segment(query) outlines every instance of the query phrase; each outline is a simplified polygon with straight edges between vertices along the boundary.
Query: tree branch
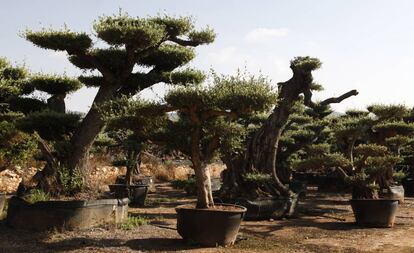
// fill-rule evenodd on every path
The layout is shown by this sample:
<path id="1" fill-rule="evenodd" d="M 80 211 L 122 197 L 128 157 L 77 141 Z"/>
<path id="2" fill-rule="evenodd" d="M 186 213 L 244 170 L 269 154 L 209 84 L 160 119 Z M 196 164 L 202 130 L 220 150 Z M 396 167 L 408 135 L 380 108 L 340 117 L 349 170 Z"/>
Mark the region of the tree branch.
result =
<path id="1" fill-rule="evenodd" d="M 190 46 L 194 47 L 198 46 L 202 44 L 201 42 L 197 42 L 189 40 L 185 40 L 175 37 L 170 37 L 169 40 L 178 44 L 182 46 Z"/>
<path id="2" fill-rule="evenodd" d="M 319 104 L 323 106 L 326 105 L 334 103 L 339 103 L 348 98 L 352 96 L 354 96 L 358 95 L 358 91 L 356 90 L 352 90 L 338 97 L 335 97 L 329 98 L 319 103 Z"/>

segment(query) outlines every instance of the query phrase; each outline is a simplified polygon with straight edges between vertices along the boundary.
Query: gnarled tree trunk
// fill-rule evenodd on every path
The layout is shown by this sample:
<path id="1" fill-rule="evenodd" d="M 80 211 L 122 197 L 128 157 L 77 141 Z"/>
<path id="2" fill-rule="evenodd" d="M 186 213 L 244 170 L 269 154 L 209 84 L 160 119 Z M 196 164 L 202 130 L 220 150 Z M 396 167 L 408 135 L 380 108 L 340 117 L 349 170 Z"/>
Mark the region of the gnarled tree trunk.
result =
<path id="1" fill-rule="evenodd" d="M 277 152 L 280 138 L 286 125 L 294 103 L 299 99 L 302 93 L 304 96 L 304 102 L 306 106 L 315 107 L 311 99 L 312 93 L 311 89 L 313 78 L 311 73 L 312 69 L 305 69 L 291 65 L 293 72 L 293 76 L 290 80 L 278 84 L 279 90 L 278 102 L 273 111 L 264 124 L 248 141 L 243 166 L 235 172 L 227 172 L 227 174 L 237 173 L 242 175 L 249 172 L 257 172 L 271 174 L 273 181 L 271 184 L 266 184 L 266 193 L 274 195 L 290 197 L 294 194 L 280 179 L 276 165 Z M 233 180 L 239 180 L 231 183 L 229 179 L 224 184 L 223 189 L 227 189 L 227 192 L 238 192 L 241 194 L 247 190 L 241 190 L 241 188 L 250 186 L 244 181 L 242 176 L 233 176 Z M 333 103 L 338 103 L 347 98 L 358 94 L 356 90 L 352 90 L 339 97 L 330 98 L 318 103 L 323 106 Z M 251 197 L 251 192 L 256 191 L 258 196 L 260 196 L 261 189 L 247 189 Z"/>

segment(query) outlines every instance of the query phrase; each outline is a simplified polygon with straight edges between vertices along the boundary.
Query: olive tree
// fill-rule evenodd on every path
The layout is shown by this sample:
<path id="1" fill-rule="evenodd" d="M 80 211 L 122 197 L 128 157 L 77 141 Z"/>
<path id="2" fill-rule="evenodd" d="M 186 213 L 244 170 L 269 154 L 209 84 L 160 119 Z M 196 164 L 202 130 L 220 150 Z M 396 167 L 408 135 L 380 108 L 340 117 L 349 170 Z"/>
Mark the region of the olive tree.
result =
<path id="1" fill-rule="evenodd" d="M 316 70 L 321 67 L 321 63 L 318 58 L 304 57 L 297 57 L 290 62 L 290 67 L 293 72 L 292 78 L 285 82 L 278 83 L 278 100 L 269 116 L 261 126 L 248 140 L 246 146 L 246 153 L 243 158 L 242 167 L 238 169 L 237 174 L 242 175 L 254 172 L 258 172 L 270 175 L 273 183 L 269 184 L 267 192 L 273 195 L 291 196 L 295 194 L 281 180 L 279 175 L 281 172 L 276 163 L 279 145 L 284 130 L 295 105 L 302 97 L 305 106 L 314 110 L 317 110 L 333 103 L 339 103 L 345 99 L 358 94 L 357 90 L 352 90 L 338 97 L 331 98 L 315 103 L 312 99 L 313 91 L 320 90 L 321 86 L 313 82 L 312 71 Z M 243 177 L 237 177 L 240 182 L 230 181 L 226 182 L 229 188 L 236 188 L 231 192 L 241 192 L 240 186 L 244 186 Z"/>
<path id="2" fill-rule="evenodd" d="M 88 169 L 88 154 L 95 138 L 103 129 L 105 124 L 100 115 L 98 108 L 106 101 L 124 96 L 132 96 L 144 89 L 158 83 L 182 84 L 189 82 L 198 83 L 202 81 L 204 77 L 200 72 L 181 68 L 195 57 L 194 48 L 200 45 L 211 43 L 215 37 L 214 32 L 209 28 L 197 31 L 191 18 L 187 17 L 180 17 L 160 16 L 144 18 L 132 17 L 127 14 L 121 13 L 119 15 L 99 17 L 93 24 L 94 35 L 81 32 L 73 32 L 66 27 L 60 30 L 45 29 L 38 31 L 26 30 L 23 35 L 26 39 L 41 48 L 66 52 L 69 60 L 72 64 L 90 74 L 78 77 L 87 87 L 94 87 L 98 89 L 91 108 L 82 119 L 70 139 L 70 151 L 67 156 L 59 159 L 60 163 L 70 169 L 72 176 L 78 169 L 86 178 Z M 55 99 L 61 99 L 58 95 Z"/>

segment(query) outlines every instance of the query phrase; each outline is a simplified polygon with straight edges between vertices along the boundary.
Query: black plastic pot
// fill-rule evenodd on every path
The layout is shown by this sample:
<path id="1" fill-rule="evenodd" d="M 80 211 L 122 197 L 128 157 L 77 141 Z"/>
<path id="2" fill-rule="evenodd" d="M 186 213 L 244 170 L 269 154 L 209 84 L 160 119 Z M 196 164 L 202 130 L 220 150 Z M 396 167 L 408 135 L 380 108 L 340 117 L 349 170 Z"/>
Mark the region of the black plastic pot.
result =
<path id="1" fill-rule="evenodd" d="M 245 215 L 244 220 L 267 220 L 271 218 L 275 219 L 288 218 L 294 215 L 297 207 L 298 201 L 298 196 L 290 198 L 282 197 L 276 197 L 262 198 L 251 200 L 241 198 L 234 200 L 227 200 L 222 202 L 240 205 L 246 207 L 247 211 Z"/>
<path id="2" fill-rule="evenodd" d="M 148 193 L 152 193 L 156 192 L 156 190 L 153 177 L 152 176 L 148 176 L 136 175 L 133 178 L 133 184 L 140 185 L 148 185 Z M 123 175 L 119 176 L 118 176 L 115 182 L 115 184 L 125 184 L 125 176 Z"/>
<path id="3" fill-rule="evenodd" d="M 80 200 L 66 201 L 62 200 L 56 201 L 40 201 L 32 204 L 18 197 L 13 197 L 8 201 L 7 224 L 14 228 L 24 229 L 40 231 L 57 229 L 58 230 L 72 230 L 85 229 L 105 224 L 113 224 L 121 222 L 128 217 L 128 199 L 108 199 L 84 201 Z"/>
<path id="4" fill-rule="evenodd" d="M 403 178 L 402 184 L 404 188 L 405 192 L 405 196 L 414 197 L 414 178 L 405 178 L 404 180 Z"/>
<path id="5" fill-rule="evenodd" d="M 398 200 L 386 199 L 352 199 L 350 201 L 354 214 L 356 222 L 358 225 L 366 227 L 393 227 L 398 206 Z"/>
<path id="6" fill-rule="evenodd" d="M 234 205 L 219 204 L 218 206 L 228 206 L 235 207 L 237 210 L 223 210 L 210 208 L 208 209 L 197 209 L 192 205 L 184 205 L 176 208 L 177 216 L 177 230 L 181 237 L 185 240 L 198 243 L 204 246 L 215 246 L 219 245 L 224 246 L 231 245 L 235 242 L 240 225 L 246 211 L 245 207 Z"/>
<path id="7" fill-rule="evenodd" d="M 130 201 L 130 205 L 141 206 L 143 206 L 148 192 L 148 185 L 132 185 L 128 186 L 124 184 L 111 184 L 113 185 L 109 185 L 110 191 L 113 192 L 116 198 L 128 198 Z"/>

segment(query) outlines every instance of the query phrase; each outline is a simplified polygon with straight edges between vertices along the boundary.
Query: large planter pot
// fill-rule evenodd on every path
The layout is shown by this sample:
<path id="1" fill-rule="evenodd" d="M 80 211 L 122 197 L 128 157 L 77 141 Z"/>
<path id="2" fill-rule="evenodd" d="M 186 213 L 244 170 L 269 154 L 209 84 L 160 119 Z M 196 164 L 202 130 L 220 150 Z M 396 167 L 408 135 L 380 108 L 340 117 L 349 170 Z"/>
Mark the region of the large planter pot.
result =
<path id="1" fill-rule="evenodd" d="M 398 200 L 384 199 L 352 199 L 350 201 L 355 218 L 357 224 L 366 227 L 392 227 L 394 223 L 396 214 L 398 207 Z"/>
<path id="2" fill-rule="evenodd" d="M 110 191 L 114 194 L 116 198 L 128 198 L 131 206 L 143 206 L 148 192 L 148 185 L 132 185 L 128 186 L 124 184 L 111 184 L 113 185 L 109 185 Z"/>
<path id="3" fill-rule="evenodd" d="M 414 197 L 414 178 L 407 178 L 403 180 L 402 183 L 403 186 L 405 191 L 405 196 Z"/>
<path id="4" fill-rule="evenodd" d="M 18 197 L 12 197 L 8 203 L 7 222 L 12 228 L 26 229 L 40 231 L 56 229 L 60 231 L 65 230 L 73 230 L 84 229 L 110 223 L 115 224 L 123 221 L 128 215 L 128 199 L 109 199 L 85 201 L 78 200 L 70 201 L 40 201 L 32 204 Z"/>
<path id="5" fill-rule="evenodd" d="M 6 203 L 6 195 L 4 193 L 0 193 L 0 215 L 2 214 Z"/>
<path id="6" fill-rule="evenodd" d="M 240 225 L 246 211 L 245 207 L 234 205 L 218 204 L 217 208 L 201 209 L 197 209 L 192 205 L 184 205 L 176 208 L 177 216 L 177 230 L 181 237 L 186 240 L 198 243 L 205 246 L 215 246 L 219 245 L 224 246 L 231 245 L 235 242 Z M 228 210 L 224 209 L 228 206 Z"/>
<path id="7" fill-rule="evenodd" d="M 298 196 L 290 198 L 282 197 L 276 197 L 262 198 L 251 200 L 241 198 L 234 200 L 228 200 L 223 202 L 230 203 L 240 205 L 246 207 L 247 211 L 245 215 L 244 220 L 267 220 L 272 218 L 274 219 L 287 218 L 292 217 L 295 213 L 297 207 L 298 201 Z"/>
<path id="8" fill-rule="evenodd" d="M 156 192 L 156 190 L 154 180 L 152 176 L 147 176 L 137 175 L 133 177 L 133 184 L 138 185 L 148 185 L 148 193 L 152 193 Z M 125 184 L 125 176 L 118 176 L 116 180 L 115 184 Z"/>
<path id="9" fill-rule="evenodd" d="M 391 199 L 396 199 L 400 202 L 398 203 L 404 203 L 404 199 L 405 193 L 404 187 L 401 185 L 397 185 L 393 186 L 390 186 L 387 190 L 383 195 L 382 198 Z"/>

